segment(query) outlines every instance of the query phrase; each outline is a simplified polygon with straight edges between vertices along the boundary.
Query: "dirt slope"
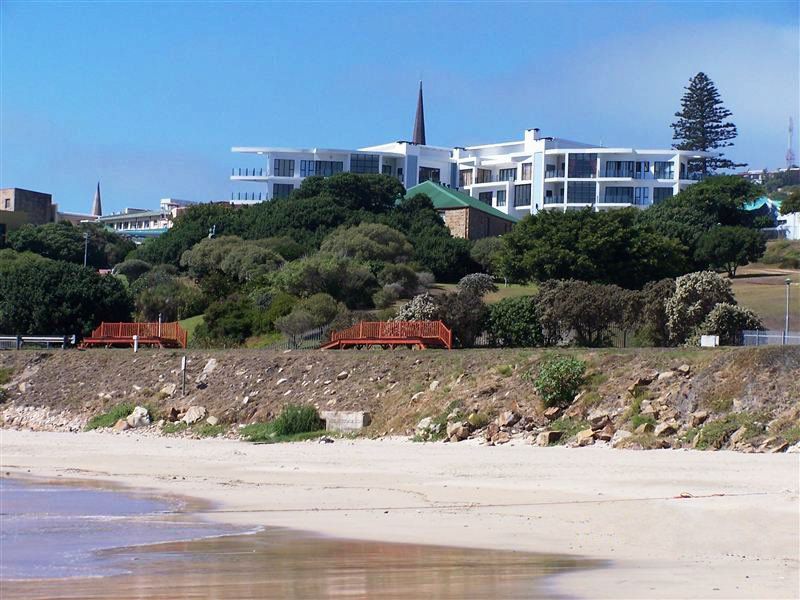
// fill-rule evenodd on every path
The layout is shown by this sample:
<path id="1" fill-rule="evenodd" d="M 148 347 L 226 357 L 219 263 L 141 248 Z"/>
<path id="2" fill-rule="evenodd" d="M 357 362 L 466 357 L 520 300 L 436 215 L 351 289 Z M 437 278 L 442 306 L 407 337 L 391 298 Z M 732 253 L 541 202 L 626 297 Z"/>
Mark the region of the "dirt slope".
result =
<path id="1" fill-rule="evenodd" d="M 304 351 L 279 353 L 254 350 L 202 351 L 113 350 L 0 352 L 0 371 L 8 374 L 2 406 L 4 426 L 79 430 L 90 417 L 122 402 L 147 405 L 160 415 L 194 406 L 203 406 L 223 424 L 240 424 L 270 420 L 286 403 L 311 403 L 323 410 L 367 410 L 374 420 L 366 435 L 411 434 L 421 417 L 458 420 L 475 411 L 493 417 L 508 409 L 524 417 L 519 423 L 503 424 L 508 433 L 532 436 L 552 426 L 544 415 L 544 408 L 526 373 L 536 373 L 537 364 L 553 350 L 495 349 L 454 351 Z M 587 383 L 580 397 L 555 424 L 568 432 L 561 442 L 568 440 L 595 415 L 608 413 L 611 434 L 622 428 L 635 433 L 635 425 L 645 420 L 655 425 L 671 421 L 677 430 L 654 440 L 651 430 L 635 435 L 627 444 L 648 447 L 689 445 L 703 423 L 692 423 L 694 413 L 707 411 L 706 425 L 736 415 L 725 427 L 749 425 L 734 445 L 727 442 L 733 431 L 724 431 L 719 445 L 750 449 L 770 438 L 792 442 L 800 429 L 800 348 L 773 348 L 580 350 L 564 350 L 587 361 Z M 181 396 L 180 362 L 184 353 L 188 359 L 186 397 Z M 654 380 L 633 390 L 632 385 L 641 378 Z"/>

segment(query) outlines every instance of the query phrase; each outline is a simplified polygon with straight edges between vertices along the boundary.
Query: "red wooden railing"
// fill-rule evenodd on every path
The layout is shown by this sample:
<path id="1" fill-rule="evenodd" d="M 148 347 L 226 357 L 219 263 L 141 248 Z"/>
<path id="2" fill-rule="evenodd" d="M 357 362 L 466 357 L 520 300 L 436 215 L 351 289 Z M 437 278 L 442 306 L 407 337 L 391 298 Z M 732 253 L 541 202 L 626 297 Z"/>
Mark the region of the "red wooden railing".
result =
<path id="1" fill-rule="evenodd" d="M 439 340 L 448 348 L 452 348 L 452 331 L 446 327 L 442 321 L 404 321 L 372 322 L 362 321 L 347 329 L 331 332 L 331 341 L 364 339 L 375 340 L 386 340 L 418 338 L 425 340 L 435 339 Z"/>
<path id="2" fill-rule="evenodd" d="M 173 340 L 180 344 L 181 347 L 185 348 L 187 344 L 187 332 L 180 326 L 178 322 L 164 322 L 160 323 L 154 322 L 130 323 L 125 322 L 115 323 L 108 323 L 104 322 L 92 332 L 91 338 L 131 338 L 135 335 L 141 338 L 156 338 L 166 340 Z"/>

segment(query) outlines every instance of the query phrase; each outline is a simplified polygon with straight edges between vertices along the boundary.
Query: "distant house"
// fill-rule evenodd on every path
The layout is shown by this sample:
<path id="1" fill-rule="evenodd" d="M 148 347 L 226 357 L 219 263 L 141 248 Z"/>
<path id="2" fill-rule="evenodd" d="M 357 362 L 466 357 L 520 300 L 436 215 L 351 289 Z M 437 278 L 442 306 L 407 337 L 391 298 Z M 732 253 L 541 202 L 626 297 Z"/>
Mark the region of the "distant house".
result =
<path id="1" fill-rule="evenodd" d="M 780 210 L 782 204 L 780 200 L 774 200 L 766 196 L 762 196 L 756 200 L 746 203 L 744 209 L 755 215 L 762 216 L 769 216 L 775 224 L 774 227 L 763 230 L 768 236 L 788 239 L 793 240 L 800 240 L 800 213 L 793 213 L 786 215 L 781 215 Z"/>
<path id="2" fill-rule="evenodd" d="M 518 219 L 495 208 L 488 203 L 459 191 L 431 181 L 425 181 L 407 190 L 406 198 L 410 198 L 418 194 L 425 194 L 430 198 L 436 210 L 443 218 L 445 223 L 453 236 L 473 240 L 488 237 L 501 235 L 509 232 Z"/>
<path id="3" fill-rule="evenodd" d="M 18 188 L 5 188 L 0 190 L 0 241 L 4 241 L 7 233 L 26 224 L 39 225 L 56 221 L 57 207 L 52 201 L 52 195 L 45 193 Z"/>

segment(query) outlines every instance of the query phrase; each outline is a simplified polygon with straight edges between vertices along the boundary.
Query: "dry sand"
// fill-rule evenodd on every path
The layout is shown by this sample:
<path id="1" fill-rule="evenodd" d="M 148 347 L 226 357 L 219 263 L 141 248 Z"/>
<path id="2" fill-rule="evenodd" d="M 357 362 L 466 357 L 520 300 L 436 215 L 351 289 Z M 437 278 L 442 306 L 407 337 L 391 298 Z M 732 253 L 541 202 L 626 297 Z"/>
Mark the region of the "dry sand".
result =
<path id="1" fill-rule="evenodd" d="M 202 440 L 109 433 L 45 433 L 4 430 L 0 432 L 2 471 L 42 476 L 103 480 L 163 493 L 180 494 L 211 500 L 217 508 L 208 517 L 231 523 L 283 526 L 347 538 L 559 553 L 608 560 L 608 568 L 565 574 L 550 581 L 555 592 L 587 598 L 800 598 L 800 454 L 765 455 L 716 452 L 541 448 L 521 444 L 488 448 L 467 441 L 457 444 L 417 444 L 397 439 L 261 445 L 225 440 Z"/>

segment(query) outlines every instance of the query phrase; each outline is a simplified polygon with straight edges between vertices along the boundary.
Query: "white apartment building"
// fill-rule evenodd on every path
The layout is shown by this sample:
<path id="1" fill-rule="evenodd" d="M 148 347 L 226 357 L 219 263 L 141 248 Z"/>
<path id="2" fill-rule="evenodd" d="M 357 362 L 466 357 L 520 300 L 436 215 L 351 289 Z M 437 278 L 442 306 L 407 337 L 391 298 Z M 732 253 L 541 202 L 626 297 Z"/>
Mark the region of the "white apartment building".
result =
<path id="1" fill-rule="evenodd" d="M 438 147 L 425 144 L 422 93 L 420 89 L 413 141 L 399 141 L 355 150 L 312 148 L 234 147 L 232 152 L 258 155 L 262 166 L 254 168 L 234 169 L 231 181 L 260 183 L 265 186 L 264 199 L 287 197 L 306 176 L 317 175 L 327 176 L 342 172 L 385 174 L 399 179 L 407 189 L 428 180 L 456 188 L 505 213 L 517 218 L 543 210 L 577 210 L 589 207 L 596 211 L 630 206 L 645 207 L 675 194 L 697 180 L 689 176 L 689 162 L 712 154 L 692 151 L 610 148 L 558 138 L 541 136 L 538 129 L 525 130 L 522 140 L 466 147 Z"/>

